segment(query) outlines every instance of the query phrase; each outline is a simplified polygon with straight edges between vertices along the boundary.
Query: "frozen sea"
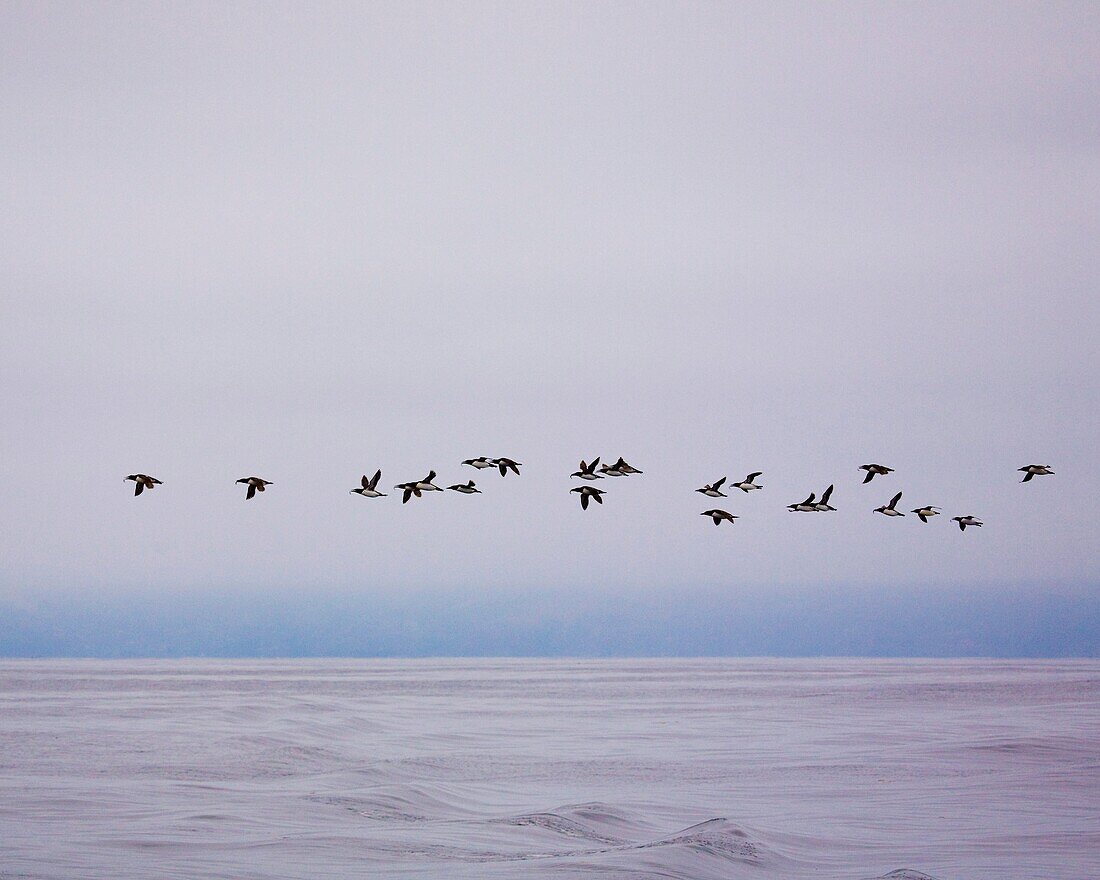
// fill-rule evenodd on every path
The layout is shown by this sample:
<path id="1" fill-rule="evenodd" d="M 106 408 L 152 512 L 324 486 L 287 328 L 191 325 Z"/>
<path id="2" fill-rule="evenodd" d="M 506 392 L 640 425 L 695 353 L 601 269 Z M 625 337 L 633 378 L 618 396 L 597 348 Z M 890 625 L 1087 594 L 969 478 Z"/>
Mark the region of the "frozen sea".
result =
<path id="1" fill-rule="evenodd" d="M 109 661 L 0 661 L 0 878 L 236 878 L 685 878 L 689 880 L 934 877 L 940 880 L 1093 880 L 1100 877 L 1100 661 L 665 660 Z"/>

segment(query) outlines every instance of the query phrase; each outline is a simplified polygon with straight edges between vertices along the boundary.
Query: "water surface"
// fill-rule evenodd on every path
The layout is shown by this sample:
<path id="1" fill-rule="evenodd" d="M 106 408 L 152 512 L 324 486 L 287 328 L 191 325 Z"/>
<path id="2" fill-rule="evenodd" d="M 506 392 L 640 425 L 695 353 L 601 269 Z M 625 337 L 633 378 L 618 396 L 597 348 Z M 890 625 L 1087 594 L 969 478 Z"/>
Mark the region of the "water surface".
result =
<path id="1" fill-rule="evenodd" d="M 933 877 L 945 880 L 1083 880 L 1100 877 L 1100 662 L 1094 661 L 659 660 L 171 661 L 0 661 L 0 878 L 29 878 L 481 878 L 814 878 Z"/>

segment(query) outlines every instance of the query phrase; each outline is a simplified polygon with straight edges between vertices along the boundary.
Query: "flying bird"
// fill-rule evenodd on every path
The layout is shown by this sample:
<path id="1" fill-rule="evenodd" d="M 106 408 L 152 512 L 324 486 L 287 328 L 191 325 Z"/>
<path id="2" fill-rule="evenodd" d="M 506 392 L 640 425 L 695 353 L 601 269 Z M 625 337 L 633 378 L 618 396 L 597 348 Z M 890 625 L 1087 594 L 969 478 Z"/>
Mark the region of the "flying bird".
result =
<path id="1" fill-rule="evenodd" d="M 624 458 L 620 456 L 613 466 L 616 469 L 625 475 L 638 474 L 642 474 L 644 472 L 627 463 Z"/>
<path id="2" fill-rule="evenodd" d="M 626 476 L 629 474 L 616 463 L 611 465 L 604 464 L 599 469 L 602 474 L 606 476 L 617 477 Z"/>
<path id="3" fill-rule="evenodd" d="M 874 512 L 878 512 L 887 516 L 905 516 L 905 514 L 895 509 L 896 505 L 902 496 L 902 492 L 898 492 L 891 500 L 888 504 L 878 508 L 876 508 Z"/>
<path id="4" fill-rule="evenodd" d="M 917 515 L 922 522 L 927 523 L 931 517 L 938 515 L 941 509 L 937 507 L 929 506 L 925 506 L 912 510 L 911 512 Z"/>
<path id="5" fill-rule="evenodd" d="M 255 495 L 257 491 L 264 492 L 267 485 L 272 485 L 272 483 L 261 478 L 254 476 L 243 478 L 236 480 L 237 483 L 243 483 L 247 485 L 246 500 L 251 500 Z"/>
<path id="6" fill-rule="evenodd" d="M 583 510 L 587 510 L 590 498 L 595 500 L 599 504 L 603 503 L 601 496 L 606 493 L 602 490 L 587 485 L 585 486 L 575 487 L 569 490 L 571 493 L 579 493 L 581 506 Z"/>
<path id="7" fill-rule="evenodd" d="M 1033 464 L 1017 469 L 1025 474 L 1021 482 L 1029 482 L 1034 476 L 1049 475 L 1055 474 L 1049 465 L 1037 465 Z"/>
<path id="8" fill-rule="evenodd" d="M 814 506 L 816 511 L 822 512 L 833 511 L 837 509 L 829 504 L 829 499 L 833 491 L 834 487 L 831 483 Z"/>
<path id="9" fill-rule="evenodd" d="M 386 493 L 382 493 L 377 490 L 377 485 L 380 479 L 381 473 L 380 469 L 370 478 L 363 474 L 361 481 L 361 486 L 350 490 L 350 494 L 359 494 L 365 497 L 375 498 L 376 497 L 385 497 Z"/>
<path id="10" fill-rule="evenodd" d="M 984 524 L 972 515 L 965 516 L 957 516 L 952 518 L 952 520 L 958 522 L 960 530 L 965 531 L 967 526 L 975 526 L 980 527 Z"/>
<path id="11" fill-rule="evenodd" d="M 508 458 L 503 457 L 493 460 L 493 464 L 498 467 L 501 476 L 506 476 L 508 470 L 513 471 L 516 475 L 520 474 L 519 468 L 522 464 Z"/>
<path id="12" fill-rule="evenodd" d="M 764 488 L 760 485 L 757 485 L 754 481 L 757 477 L 761 476 L 763 472 L 754 472 L 747 475 L 743 481 L 731 484 L 732 487 L 740 489 L 746 493 L 754 490 Z"/>
<path id="13" fill-rule="evenodd" d="M 138 496 L 147 488 L 151 490 L 156 485 L 162 484 L 162 481 L 148 475 L 142 474 L 133 474 L 127 476 L 124 481 L 135 481 L 135 490 L 134 495 Z"/>
<path id="14" fill-rule="evenodd" d="M 866 471 L 867 473 L 863 483 L 868 483 L 877 475 L 885 475 L 893 472 L 892 468 L 887 467 L 877 464 L 862 464 L 859 469 Z"/>
<path id="15" fill-rule="evenodd" d="M 595 472 L 601 458 L 598 457 L 589 464 L 584 460 L 580 461 L 579 469 L 570 476 L 589 481 L 592 481 L 604 478 Z"/>
<path id="16" fill-rule="evenodd" d="M 481 494 L 480 490 L 476 488 L 473 480 L 471 480 L 466 483 L 449 486 L 448 489 L 464 494 Z"/>
<path id="17" fill-rule="evenodd" d="M 465 460 L 461 463 L 464 465 L 468 465 L 480 470 L 480 469 L 493 468 L 497 466 L 492 459 L 483 456 L 481 457 Z"/>
<path id="18" fill-rule="evenodd" d="M 702 515 L 711 517 L 716 526 L 720 525 L 722 521 L 727 521 L 733 524 L 738 517 L 722 509 L 712 509 L 700 513 Z"/>
<path id="19" fill-rule="evenodd" d="M 723 477 L 712 484 L 706 484 L 704 487 L 694 490 L 710 497 L 729 497 L 720 491 L 727 478 Z"/>
<path id="20" fill-rule="evenodd" d="M 411 497 L 421 498 L 423 492 L 434 491 L 444 491 L 441 487 L 435 485 L 433 481 L 436 477 L 436 473 L 433 469 L 423 480 L 395 485 L 395 488 L 403 491 L 402 504 L 407 503 Z"/>
<path id="21" fill-rule="evenodd" d="M 817 507 L 814 501 L 817 493 L 811 493 L 806 500 L 800 503 L 788 505 L 788 510 L 795 512 L 813 512 L 817 511 Z"/>

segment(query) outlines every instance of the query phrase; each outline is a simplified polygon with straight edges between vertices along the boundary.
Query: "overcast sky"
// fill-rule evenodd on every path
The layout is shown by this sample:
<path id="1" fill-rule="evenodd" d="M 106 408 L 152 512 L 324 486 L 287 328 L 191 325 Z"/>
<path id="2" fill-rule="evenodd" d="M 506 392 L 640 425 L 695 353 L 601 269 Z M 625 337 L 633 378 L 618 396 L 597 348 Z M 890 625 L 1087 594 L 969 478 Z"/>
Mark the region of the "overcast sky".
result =
<path id="1" fill-rule="evenodd" d="M 774 594 L 813 596 L 822 632 L 865 599 L 1012 594 L 1098 603 L 1098 332 L 1100 328 L 1100 7 L 1093 3 L 753 4 L 738 3 L 66 4 L 0 4 L 0 557 L 0 602 L 34 616 L 76 597 L 141 601 L 277 593 L 306 605 L 444 595 L 507 606 L 538 593 L 601 602 L 609 621 L 631 596 L 645 597 L 639 632 L 668 648 L 661 603 L 700 592 L 756 607 Z M 474 477 L 485 494 L 363 499 L 347 491 L 380 466 L 384 488 L 438 469 L 443 485 Z M 581 513 L 568 474 L 592 456 L 625 456 L 646 474 L 605 482 L 606 504 Z M 718 530 L 698 514 L 711 505 L 694 487 L 758 470 L 765 490 L 722 501 L 741 520 Z M 929 524 L 871 514 L 900 488 L 902 509 L 937 503 L 948 515 Z M 837 514 L 797 516 L 784 507 L 832 483 Z M 520 478 L 459 467 L 474 455 L 511 456 L 525 464 Z M 414 624 L 438 628 L 454 607 L 432 599 Z M 257 473 L 275 484 L 249 503 L 235 479 Z M 123 476 L 150 472 L 165 484 L 137 499 Z M 1018 466 L 1050 463 L 1058 475 L 1019 485 Z M 864 487 L 857 466 L 873 460 L 897 471 Z M 987 525 L 961 534 L 947 516 L 973 513 Z"/>

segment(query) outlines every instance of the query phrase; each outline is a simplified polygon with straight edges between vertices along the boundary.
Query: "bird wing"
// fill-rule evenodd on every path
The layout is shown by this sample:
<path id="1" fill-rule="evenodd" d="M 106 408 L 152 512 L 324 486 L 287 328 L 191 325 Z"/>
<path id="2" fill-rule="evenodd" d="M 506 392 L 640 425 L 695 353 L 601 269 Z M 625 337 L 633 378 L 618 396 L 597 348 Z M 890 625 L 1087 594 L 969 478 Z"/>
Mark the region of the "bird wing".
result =
<path id="1" fill-rule="evenodd" d="M 142 481 L 139 480 L 135 482 L 135 491 L 134 495 L 136 496 L 141 494 L 145 487 Z"/>
<path id="2" fill-rule="evenodd" d="M 833 490 L 835 487 L 831 484 L 823 494 L 821 498 L 821 502 L 827 504 Z"/>
<path id="3" fill-rule="evenodd" d="M 716 489 L 714 490 L 719 490 L 722 485 L 723 485 L 727 478 L 725 476 L 720 479 L 713 484 L 711 488 Z"/>
<path id="4" fill-rule="evenodd" d="M 603 501 L 602 500 L 602 492 L 598 492 L 593 494 L 593 496 L 598 503 L 602 505 Z"/>
<path id="5" fill-rule="evenodd" d="M 507 465 L 503 460 L 498 460 L 497 464 L 499 472 L 501 476 L 506 476 L 507 470 Z"/>
<path id="6" fill-rule="evenodd" d="M 259 484 L 256 487 L 259 492 L 264 492 L 267 484 L 266 481 L 261 480 Z"/>
<path id="7" fill-rule="evenodd" d="M 866 476 L 863 482 L 865 484 L 871 481 L 875 475 L 874 471 L 868 470 Z"/>
<path id="8" fill-rule="evenodd" d="M 402 502 L 403 504 L 407 503 L 413 493 L 413 491 L 411 487 L 404 488 Z"/>
<path id="9" fill-rule="evenodd" d="M 762 472 L 755 472 L 747 475 L 745 482 L 750 483 L 754 481 L 758 477 L 762 475 Z"/>
<path id="10" fill-rule="evenodd" d="M 1027 471 L 1025 476 L 1021 482 L 1027 482 L 1031 480 L 1034 475 L 1031 471 Z"/>
<path id="11" fill-rule="evenodd" d="M 361 485 L 363 489 L 371 489 L 371 484 L 369 479 L 366 475 L 362 475 L 361 480 Z"/>
<path id="12" fill-rule="evenodd" d="M 581 502 L 582 510 L 587 510 L 589 502 L 589 497 L 590 497 L 588 493 L 581 493 Z"/>
<path id="13" fill-rule="evenodd" d="M 913 511 L 913 512 L 917 513 L 918 517 L 921 521 L 926 523 L 928 520 L 925 514 L 921 513 L 917 511 Z"/>
<path id="14" fill-rule="evenodd" d="M 808 497 L 801 505 L 809 505 L 813 503 L 815 498 L 816 493 L 811 493 Z"/>
<path id="15" fill-rule="evenodd" d="M 251 500 L 255 496 L 256 492 L 256 485 L 249 483 L 248 486 L 246 496 L 246 500 Z"/>
<path id="16" fill-rule="evenodd" d="M 381 475 L 381 471 L 382 470 L 378 469 L 369 482 L 368 488 L 374 490 L 379 482 Z"/>
<path id="17" fill-rule="evenodd" d="M 888 507 L 892 509 L 898 502 L 902 496 L 903 492 L 898 492 L 889 503 Z"/>

